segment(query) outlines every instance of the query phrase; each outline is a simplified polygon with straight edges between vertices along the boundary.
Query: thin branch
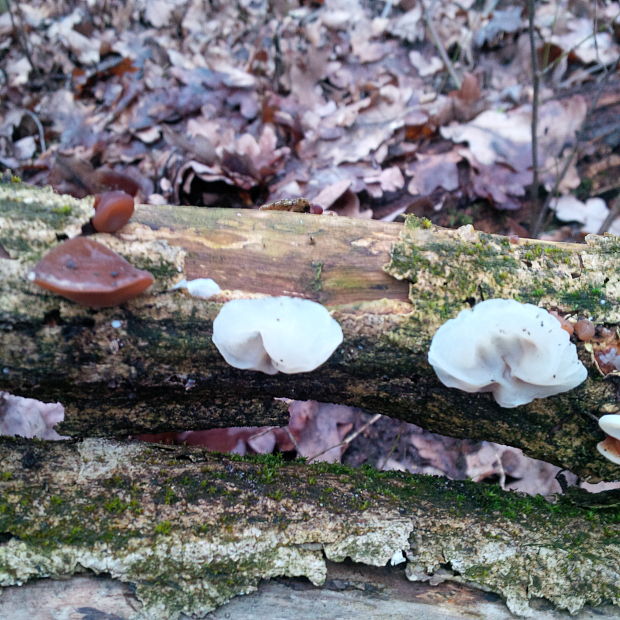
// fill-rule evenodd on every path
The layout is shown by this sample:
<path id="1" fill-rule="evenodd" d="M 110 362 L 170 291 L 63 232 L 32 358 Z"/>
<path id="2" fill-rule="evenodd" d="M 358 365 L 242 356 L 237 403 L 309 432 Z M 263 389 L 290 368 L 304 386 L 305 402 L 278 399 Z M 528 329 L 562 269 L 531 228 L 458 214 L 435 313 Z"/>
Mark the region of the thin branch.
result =
<path id="1" fill-rule="evenodd" d="M 11 3 L 11 0 L 6 0 L 8 10 L 12 27 L 23 49 L 25 55 L 30 65 L 33 72 L 38 76 L 39 72 L 32 59 L 28 45 L 27 37 L 24 34 L 23 27 L 17 27 Z M 20 20 L 23 22 L 20 14 Z"/>
<path id="2" fill-rule="evenodd" d="M 430 11 L 426 6 L 424 2 L 422 2 L 423 16 L 425 23 L 428 28 L 431 38 L 455 85 L 457 90 L 460 90 L 462 83 L 461 79 L 459 78 L 453 65 L 439 37 L 432 20 L 432 16 Z"/>
<path id="3" fill-rule="evenodd" d="M 388 461 L 396 450 L 397 444 L 401 441 L 403 433 L 406 423 L 401 421 L 398 432 L 388 451 L 377 463 L 377 469 L 384 469 Z"/>
<path id="4" fill-rule="evenodd" d="M 535 0 L 528 0 L 529 23 L 528 32 L 529 36 L 532 73 L 533 94 L 532 99 L 531 142 L 532 175 L 532 183 L 530 191 L 531 202 L 535 208 L 538 203 L 540 182 L 539 175 L 538 152 L 538 140 L 537 136 L 538 126 L 539 104 L 540 77 L 538 69 L 538 65 L 535 24 Z M 534 217 L 532 221 L 532 237 L 536 237 L 542 222 L 542 207 L 538 211 L 538 217 Z"/>
<path id="5" fill-rule="evenodd" d="M 27 109 L 23 111 L 32 119 L 36 126 L 38 131 L 39 138 L 39 142 L 41 153 L 43 153 L 47 150 L 46 145 L 44 131 L 43 127 L 38 117 L 31 111 Z"/>
<path id="6" fill-rule="evenodd" d="M 601 235 L 609 230 L 614 221 L 620 214 L 620 197 L 616 197 L 611 204 L 608 215 L 602 223 L 599 229 L 597 234 Z"/>
<path id="7" fill-rule="evenodd" d="M 335 445 L 331 446 L 316 454 L 308 458 L 307 461 L 310 463 L 319 457 L 333 449 L 338 447 L 347 446 L 358 436 L 368 428 L 379 420 L 382 416 L 382 414 L 375 414 L 372 418 L 358 429 L 348 436 L 342 441 Z"/>
<path id="8" fill-rule="evenodd" d="M 539 212 L 537 221 L 532 231 L 532 238 L 536 238 L 539 234 L 549 210 L 550 203 L 557 194 L 559 190 L 559 186 L 566 174 L 575 157 L 578 153 L 580 144 L 580 131 L 576 136 L 575 143 L 560 172 L 556 177 L 553 187 L 548 194 L 542 207 Z M 605 68 L 604 73 L 599 82 L 598 86 L 591 103 L 586 112 L 582 127 L 586 125 L 597 106 L 603 91 L 606 82 L 610 75 L 614 74 L 620 64 L 620 58 L 618 58 L 610 70 Z"/>

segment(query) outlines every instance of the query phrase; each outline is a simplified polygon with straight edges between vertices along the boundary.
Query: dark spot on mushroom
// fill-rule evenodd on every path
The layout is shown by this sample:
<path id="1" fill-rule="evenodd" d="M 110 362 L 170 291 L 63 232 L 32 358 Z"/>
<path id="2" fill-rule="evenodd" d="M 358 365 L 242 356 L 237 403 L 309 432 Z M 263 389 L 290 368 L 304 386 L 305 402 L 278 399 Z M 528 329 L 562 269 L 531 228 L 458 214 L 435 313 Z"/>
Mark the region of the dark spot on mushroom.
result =
<path id="1" fill-rule="evenodd" d="M 43 257 L 33 269 L 33 281 L 39 286 L 83 305 L 94 307 L 106 307 L 121 304 L 144 292 L 155 281 L 149 272 L 137 269 L 116 253 L 99 243 L 85 237 L 77 237 L 60 244 Z"/>

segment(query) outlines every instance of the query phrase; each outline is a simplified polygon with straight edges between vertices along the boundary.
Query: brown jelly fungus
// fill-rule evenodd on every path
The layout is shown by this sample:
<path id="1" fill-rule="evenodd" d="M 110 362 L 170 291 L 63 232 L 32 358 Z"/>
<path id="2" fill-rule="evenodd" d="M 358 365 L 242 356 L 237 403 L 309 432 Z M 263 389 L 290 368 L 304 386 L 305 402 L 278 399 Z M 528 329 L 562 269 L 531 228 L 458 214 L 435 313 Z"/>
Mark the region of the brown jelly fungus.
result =
<path id="1" fill-rule="evenodd" d="M 94 203 L 95 213 L 91 221 L 94 228 L 99 232 L 114 233 L 124 226 L 129 220 L 133 214 L 134 210 L 134 201 L 132 196 L 122 191 L 109 191 L 95 195 L 95 199 Z"/>
<path id="2" fill-rule="evenodd" d="M 46 289 L 80 304 L 93 307 L 106 307 L 121 304 L 141 294 L 153 283 L 154 277 L 147 271 L 137 269 L 116 253 L 101 244 L 86 237 L 78 237 L 61 243 L 42 258 L 29 275 L 29 279 Z"/>

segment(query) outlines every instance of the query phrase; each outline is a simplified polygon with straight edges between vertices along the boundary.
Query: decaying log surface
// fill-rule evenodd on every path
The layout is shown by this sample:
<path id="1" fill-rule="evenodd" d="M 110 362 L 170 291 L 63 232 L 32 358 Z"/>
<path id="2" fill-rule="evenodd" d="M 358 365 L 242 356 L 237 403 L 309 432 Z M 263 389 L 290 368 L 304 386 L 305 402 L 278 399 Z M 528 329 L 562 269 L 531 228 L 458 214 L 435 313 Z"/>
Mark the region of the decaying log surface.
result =
<path id="1" fill-rule="evenodd" d="M 139 207 L 133 222 L 115 236 L 98 234 L 96 239 L 127 257 L 135 266 L 152 270 L 157 280 L 150 293 L 120 307 L 93 311 L 36 288 L 25 276 L 42 254 L 63 238 L 77 235 L 92 213 L 91 203 L 16 184 L 0 186 L 0 243 L 12 258 L 0 260 L 0 389 L 65 405 L 66 419 L 59 431 L 77 436 L 117 436 L 140 432 L 286 423 L 286 410 L 274 396 L 350 404 L 410 421 L 430 430 L 454 436 L 486 439 L 523 448 L 531 456 L 549 461 L 585 476 L 616 479 L 619 469 L 600 457 L 594 447 L 602 437 L 595 420 L 602 414 L 618 412 L 616 376 L 601 377 L 582 343 L 579 354 L 591 377 L 576 390 L 513 409 L 500 409 L 489 394 L 473 395 L 443 387 L 426 361 L 429 342 L 438 325 L 472 303 L 490 297 L 514 298 L 582 316 L 614 328 L 620 321 L 620 242 L 613 236 L 591 237 L 587 246 L 525 241 L 513 245 L 505 238 L 478 233 L 467 227 L 455 231 L 432 228 L 419 220 L 410 220 L 406 225 L 291 213 L 146 206 Z M 345 341 L 325 365 L 310 374 L 269 376 L 227 367 L 211 342 L 211 322 L 225 299 L 256 294 L 294 294 L 327 304 L 344 329 Z M 169 289 L 176 281 L 212 276 L 225 291 L 209 302 Z"/>
<path id="2" fill-rule="evenodd" d="M 575 612 L 587 604 L 620 603 L 620 553 L 618 491 L 595 496 L 573 493 L 555 502 L 500 491 L 496 487 L 430 477 L 322 464 L 286 463 L 272 456 L 246 459 L 212 455 L 198 449 L 122 443 L 101 439 L 49 443 L 7 438 L 0 440 L 0 585 L 6 586 L 41 577 L 70 575 L 88 569 L 134 584 L 146 617 L 172 619 L 182 612 L 201 615 L 236 595 L 253 591 L 260 580 L 278 576 L 306 576 L 314 585 L 325 582 L 327 560 L 341 562 L 347 558 L 364 565 L 383 566 L 402 551 L 407 557 L 406 575 L 411 581 L 450 580 L 474 584 L 503 596 L 512 612 L 540 617 L 528 600 L 543 597 L 559 608 Z"/>
<path id="3" fill-rule="evenodd" d="M 235 598 L 207 615 L 208 620 L 246 620 L 250 618 L 267 618 L 271 620 L 328 620 L 357 618 L 388 618 L 392 620 L 409 620 L 416 618 L 435 620 L 483 618 L 487 620 L 515 620 L 499 596 L 455 582 L 444 582 L 434 585 L 424 582 L 409 582 L 402 567 L 372 567 L 351 562 L 335 563 L 327 561 L 327 574 L 324 586 L 316 586 L 302 578 L 279 578 L 260 583 L 256 592 Z M 4 588 L 0 600 L 0 617 L 16 620 L 30 620 L 42 618 L 72 618 L 81 613 L 80 620 L 132 620 L 139 617 L 143 609 L 131 586 L 108 577 L 90 575 L 59 579 L 44 579 L 32 581 L 22 586 Z M 578 620 L 617 620 L 618 608 L 612 605 L 598 606 L 594 609 L 586 607 L 574 616 L 549 609 L 539 603 L 536 609 L 536 620 L 557 620 L 562 617 Z M 189 616 L 181 613 L 180 620 L 188 620 Z"/>

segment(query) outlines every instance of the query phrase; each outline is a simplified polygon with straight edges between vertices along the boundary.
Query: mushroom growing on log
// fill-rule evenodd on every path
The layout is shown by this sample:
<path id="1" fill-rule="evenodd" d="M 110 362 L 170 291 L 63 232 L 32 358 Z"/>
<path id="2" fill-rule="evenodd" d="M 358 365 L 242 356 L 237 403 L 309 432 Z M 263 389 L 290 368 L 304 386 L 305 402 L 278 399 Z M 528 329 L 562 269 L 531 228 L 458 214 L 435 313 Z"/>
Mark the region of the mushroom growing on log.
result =
<path id="1" fill-rule="evenodd" d="M 501 237 L 479 233 L 469 227 L 445 231 L 413 217 L 403 224 L 285 212 L 138 205 L 133 220 L 115 236 L 102 236 L 100 240 L 158 278 L 150 292 L 134 299 L 130 305 L 96 310 L 80 307 L 40 291 L 24 278 L 41 255 L 56 245 L 58 235 L 75 236 L 90 212 L 90 203 L 19 185 L 0 186 L 0 241 L 14 260 L 0 259 L 1 389 L 48 402 L 62 402 L 66 418 L 57 430 L 64 435 L 122 435 L 175 430 L 286 424 L 287 410 L 277 396 L 354 405 L 418 424 L 428 430 L 458 437 L 489 440 L 522 448 L 528 455 L 565 467 L 581 475 L 615 480 L 618 468 L 597 453 L 596 444 L 603 438 L 596 418 L 619 412 L 613 376 L 600 381 L 595 374 L 573 390 L 510 409 L 501 408 L 490 394 L 470 394 L 443 386 L 426 360 L 431 338 L 440 325 L 482 298 L 505 297 L 589 319 L 611 329 L 620 323 L 620 242 L 614 236 L 589 236 L 586 244 L 558 244 L 521 240 L 516 245 Z M 250 373 L 228 366 L 211 341 L 212 324 L 224 301 L 258 295 L 297 295 L 326 305 L 343 330 L 344 342 L 324 364 L 312 372 L 293 375 Z M 190 280 L 206 274 L 215 279 L 223 290 L 209 300 L 179 294 L 169 288 L 181 278 Z M 590 370 L 594 365 L 585 343 L 575 340 L 580 361 Z"/>

